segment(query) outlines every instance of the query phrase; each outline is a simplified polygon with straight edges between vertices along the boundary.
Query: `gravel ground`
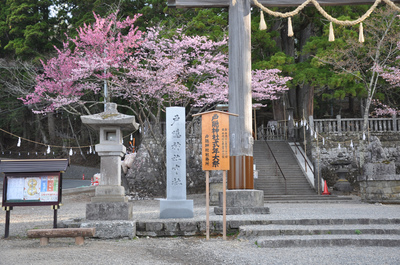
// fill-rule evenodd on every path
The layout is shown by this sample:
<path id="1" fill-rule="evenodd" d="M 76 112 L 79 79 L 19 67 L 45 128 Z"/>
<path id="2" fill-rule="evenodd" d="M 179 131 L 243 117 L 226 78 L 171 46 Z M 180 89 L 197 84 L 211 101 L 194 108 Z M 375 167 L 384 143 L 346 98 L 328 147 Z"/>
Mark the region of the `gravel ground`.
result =
<path id="1" fill-rule="evenodd" d="M 50 239 L 50 245 L 40 247 L 38 239 L 29 239 L 25 236 L 27 230 L 35 228 L 52 228 L 53 212 L 48 205 L 41 207 L 15 207 L 11 214 L 10 237 L 6 239 L 0 239 L 0 264 L 129 264 L 400 264 L 400 246 L 386 248 L 382 247 L 345 247 L 313 248 L 281 248 L 277 249 L 259 248 L 253 243 L 230 236 L 227 241 L 223 241 L 221 237 L 215 237 L 208 241 L 203 237 L 143 238 L 112 240 L 86 239 L 84 246 L 75 246 L 73 238 Z M 349 203 L 273 203 L 268 205 L 271 211 L 267 219 L 336 218 L 400 218 L 400 205 L 365 204 L 357 201 Z M 63 196 L 63 205 L 58 213 L 58 221 L 85 216 L 85 205 L 91 198 L 86 194 Z M 134 201 L 134 216 L 141 220 L 158 218 L 159 202 L 155 200 Z M 204 194 L 189 197 L 194 200 L 196 218 L 202 218 L 204 211 Z M 5 211 L 0 223 L 0 235 L 4 230 Z M 212 214 L 211 218 L 221 218 Z M 244 218 L 236 216 L 231 218 Z"/>

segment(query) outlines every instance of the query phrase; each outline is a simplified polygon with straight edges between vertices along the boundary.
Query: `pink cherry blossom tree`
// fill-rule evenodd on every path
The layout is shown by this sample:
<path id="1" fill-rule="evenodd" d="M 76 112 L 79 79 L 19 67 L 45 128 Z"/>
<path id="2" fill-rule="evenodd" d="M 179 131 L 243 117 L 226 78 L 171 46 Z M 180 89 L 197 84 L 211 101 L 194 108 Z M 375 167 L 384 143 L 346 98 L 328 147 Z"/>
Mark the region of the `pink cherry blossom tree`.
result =
<path id="1" fill-rule="evenodd" d="M 132 56 L 133 49 L 139 47 L 142 40 L 142 33 L 134 27 L 134 23 L 140 15 L 136 15 L 133 19 L 128 17 L 122 21 L 117 20 L 117 12 L 102 18 L 94 13 L 95 21 L 92 25 L 85 25 L 77 30 L 78 35 L 74 38 L 67 36 L 67 40 L 63 45 L 62 49 L 56 49 L 57 55 L 46 62 L 42 61 L 43 73 L 37 76 L 34 92 L 29 94 L 21 100 L 26 104 L 36 106 L 35 113 L 40 113 L 51 112 L 57 109 L 61 108 L 76 114 L 80 113 L 76 107 L 78 106 L 83 107 L 84 111 L 89 115 L 90 111 L 83 103 L 101 103 L 94 97 L 88 95 L 99 95 L 105 98 L 111 98 L 114 84 L 107 81 L 121 74 L 128 65 L 124 63 Z M 102 89 L 105 81 L 109 87 L 110 94 L 105 95 Z M 127 34 L 121 34 L 122 30 L 127 30 Z M 137 65 L 129 65 L 130 68 L 135 68 Z"/>
<path id="2" fill-rule="evenodd" d="M 384 67 L 378 67 L 377 70 L 380 74 L 383 79 L 384 79 L 390 84 L 391 88 L 396 88 L 400 87 L 400 69 L 396 66 L 388 66 Z M 376 106 L 373 112 L 374 115 L 379 116 L 398 115 L 400 114 L 400 110 L 396 108 L 388 106 L 384 104 L 377 100 L 376 100 L 372 103 Z M 399 41 L 396 48 L 397 52 L 399 52 L 400 50 L 400 41 Z M 398 64 L 400 61 L 400 56 L 396 56 L 396 63 Z"/>
<path id="3" fill-rule="evenodd" d="M 216 104 L 228 102 L 228 70 L 227 39 L 225 38 L 217 42 L 198 36 L 186 36 L 180 29 L 172 33 L 159 27 L 151 28 L 144 34 L 134 27 L 134 23 L 139 16 L 119 22 L 116 13 L 104 18 L 95 15 L 96 23 L 79 28 L 77 37 L 69 38 L 62 49 L 57 49 L 57 56 L 43 63 L 44 73 L 38 76 L 35 91 L 22 99 L 25 103 L 38 106 L 37 112 L 49 112 L 62 108 L 75 113 L 83 110 L 88 114 L 92 113 L 90 106 L 101 103 L 100 96 L 116 101 L 122 106 L 128 108 L 136 117 L 142 128 L 160 148 L 156 154 L 149 153 L 156 163 L 164 160 L 165 152 L 164 138 L 161 128 L 162 116 L 167 106 L 186 106 L 188 118 L 195 112 L 200 112 L 213 108 Z M 291 78 L 279 76 L 279 69 L 253 71 L 253 95 L 255 102 L 260 101 L 277 99 L 287 88 L 285 84 Z M 107 85 L 107 96 L 103 91 L 104 81 Z M 127 34 L 122 34 L 124 29 L 128 29 Z M 187 126 L 192 126 L 195 121 Z"/>
<path id="4" fill-rule="evenodd" d="M 163 29 L 157 27 L 147 29 L 146 39 L 131 59 L 132 63 L 139 66 L 124 74 L 126 79 L 114 81 L 120 83 L 119 96 L 129 101 L 133 108 L 134 113 L 139 117 L 147 117 L 141 121 L 149 120 L 153 123 L 160 120 L 160 114 L 169 106 L 185 106 L 188 110 L 188 117 L 196 111 L 200 112 L 213 107 L 218 103 L 228 103 L 228 72 L 227 39 L 225 38 L 218 42 L 209 40 L 205 37 L 184 35 L 180 30 L 175 34 L 167 38 L 162 37 Z M 253 71 L 253 97 L 255 101 L 272 100 L 277 99 L 287 88 L 285 83 L 292 78 L 279 76 L 280 71 L 276 69 L 270 70 L 259 70 Z"/>

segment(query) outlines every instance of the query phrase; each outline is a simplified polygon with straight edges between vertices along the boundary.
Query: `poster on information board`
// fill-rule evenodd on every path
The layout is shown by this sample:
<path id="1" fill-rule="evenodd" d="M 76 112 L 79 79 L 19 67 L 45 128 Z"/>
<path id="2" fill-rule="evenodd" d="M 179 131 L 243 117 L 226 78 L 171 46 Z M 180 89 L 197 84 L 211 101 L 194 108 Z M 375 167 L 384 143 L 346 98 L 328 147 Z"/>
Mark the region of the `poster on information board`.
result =
<path id="1" fill-rule="evenodd" d="M 4 183 L 5 196 L 3 203 L 5 205 L 19 205 L 35 203 L 42 204 L 57 204 L 59 201 L 59 186 L 60 178 L 59 173 L 50 173 L 52 174 L 40 175 L 32 174 L 26 175 L 16 174 L 6 175 Z"/>

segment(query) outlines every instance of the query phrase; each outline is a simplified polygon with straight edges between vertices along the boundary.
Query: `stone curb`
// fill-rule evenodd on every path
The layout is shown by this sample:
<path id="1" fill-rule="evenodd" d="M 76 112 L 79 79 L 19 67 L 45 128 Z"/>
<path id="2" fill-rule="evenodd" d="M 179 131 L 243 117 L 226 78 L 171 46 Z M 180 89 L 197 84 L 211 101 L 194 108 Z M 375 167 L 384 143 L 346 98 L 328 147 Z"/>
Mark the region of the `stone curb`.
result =
<path id="1" fill-rule="evenodd" d="M 364 225 L 396 225 L 400 224 L 400 219 L 396 218 L 391 219 L 385 218 L 380 219 L 309 219 L 287 220 L 227 220 L 227 233 L 240 233 L 240 229 L 243 229 L 242 236 L 245 237 L 253 237 L 258 235 L 252 235 L 252 233 L 258 233 L 263 234 L 260 232 L 250 232 L 262 229 L 262 226 L 282 226 L 282 227 L 290 225 L 294 227 L 293 229 L 301 228 L 301 226 L 308 226 L 312 230 L 314 225 L 335 225 L 339 226 L 348 225 L 356 225 L 358 230 Z M 188 236 L 205 235 L 206 225 L 205 220 L 156 220 L 144 221 L 136 220 L 135 232 L 137 236 L 161 237 L 172 236 Z M 210 220 L 210 234 L 222 235 L 222 220 Z M 74 220 L 68 220 L 59 225 L 59 227 L 80 227 L 81 223 L 86 223 L 87 221 L 80 219 L 76 219 Z M 249 227 L 245 233 L 244 231 L 248 225 Z M 387 229 L 393 229 L 391 227 Z"/>
<path id="2" fill-rule="evenodd" d="M 258 247 L 273 248 L 296 247 L 322 247 L 341 246 L 339 247 L 348 246 L 353 246 L 362 247 L 369 246 L 392 247 L 398 247 L 400 244 L 400 235 L 352 235 L 354 236 L 346 235 L 321 235 L 319 236 L 290 236 L 268 237 L 260 237 L 254 242 Z"/>
<path id="3" fill-rule="evenodd" d="M 69 195 L 85 193 L 92 193 L 94 194 L 96 186 L 88 186 L 86 187 L 81 187 L 65 189 L 62 190 L 62 194 L 65 195 Z"/>
<path id="4" fill-rule="evenodd" d="M 272 236 L 299 235 L 346 235 L 366 234 L 383 235 L 400 235 L 400 226 L 396 224 L 386 225 L 363 225 L 358 224 L 354 225 L 315 225 L 311 226 L 303 225 L 274 225 L 244 226 L 240 226 L 239 231 L 239 236 L 237 237 L 244 239 L 244 238 L 248 239 L 256 237 Z"/>

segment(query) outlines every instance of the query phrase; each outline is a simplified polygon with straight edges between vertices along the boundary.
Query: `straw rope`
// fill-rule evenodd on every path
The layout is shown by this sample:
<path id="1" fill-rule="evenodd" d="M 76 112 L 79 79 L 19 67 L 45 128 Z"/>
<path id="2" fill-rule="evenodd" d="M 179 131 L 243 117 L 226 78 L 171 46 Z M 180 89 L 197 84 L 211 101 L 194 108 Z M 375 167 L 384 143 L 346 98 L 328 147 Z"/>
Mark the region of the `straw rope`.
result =
<path id="1" fill-rule="evenodd" d="M 263 11 L 272 16 L 286 18 L 291 17 L 296 15 L 309 4 L 312 3 L 321 14 L 329 21 L 339 25 L 346 26 L 353 26 L 362 22 L 371 15 L 371 14 L 381 2 L 384 2 L 393 9 L 400 12 L 400 8 L 394 4 L 391 0 L 376 0 L 373 5 L 369 8 L 365 14 L 359 18 L 355 20 L 339 20 L 333 17 L 326 12 L 320 5 L 316 0 L 307 0 L 293 11 L 284 13 L 278 12 L 273 11 L 264 6 L 256 0 L 253 0 L 253 3 Z"/>

